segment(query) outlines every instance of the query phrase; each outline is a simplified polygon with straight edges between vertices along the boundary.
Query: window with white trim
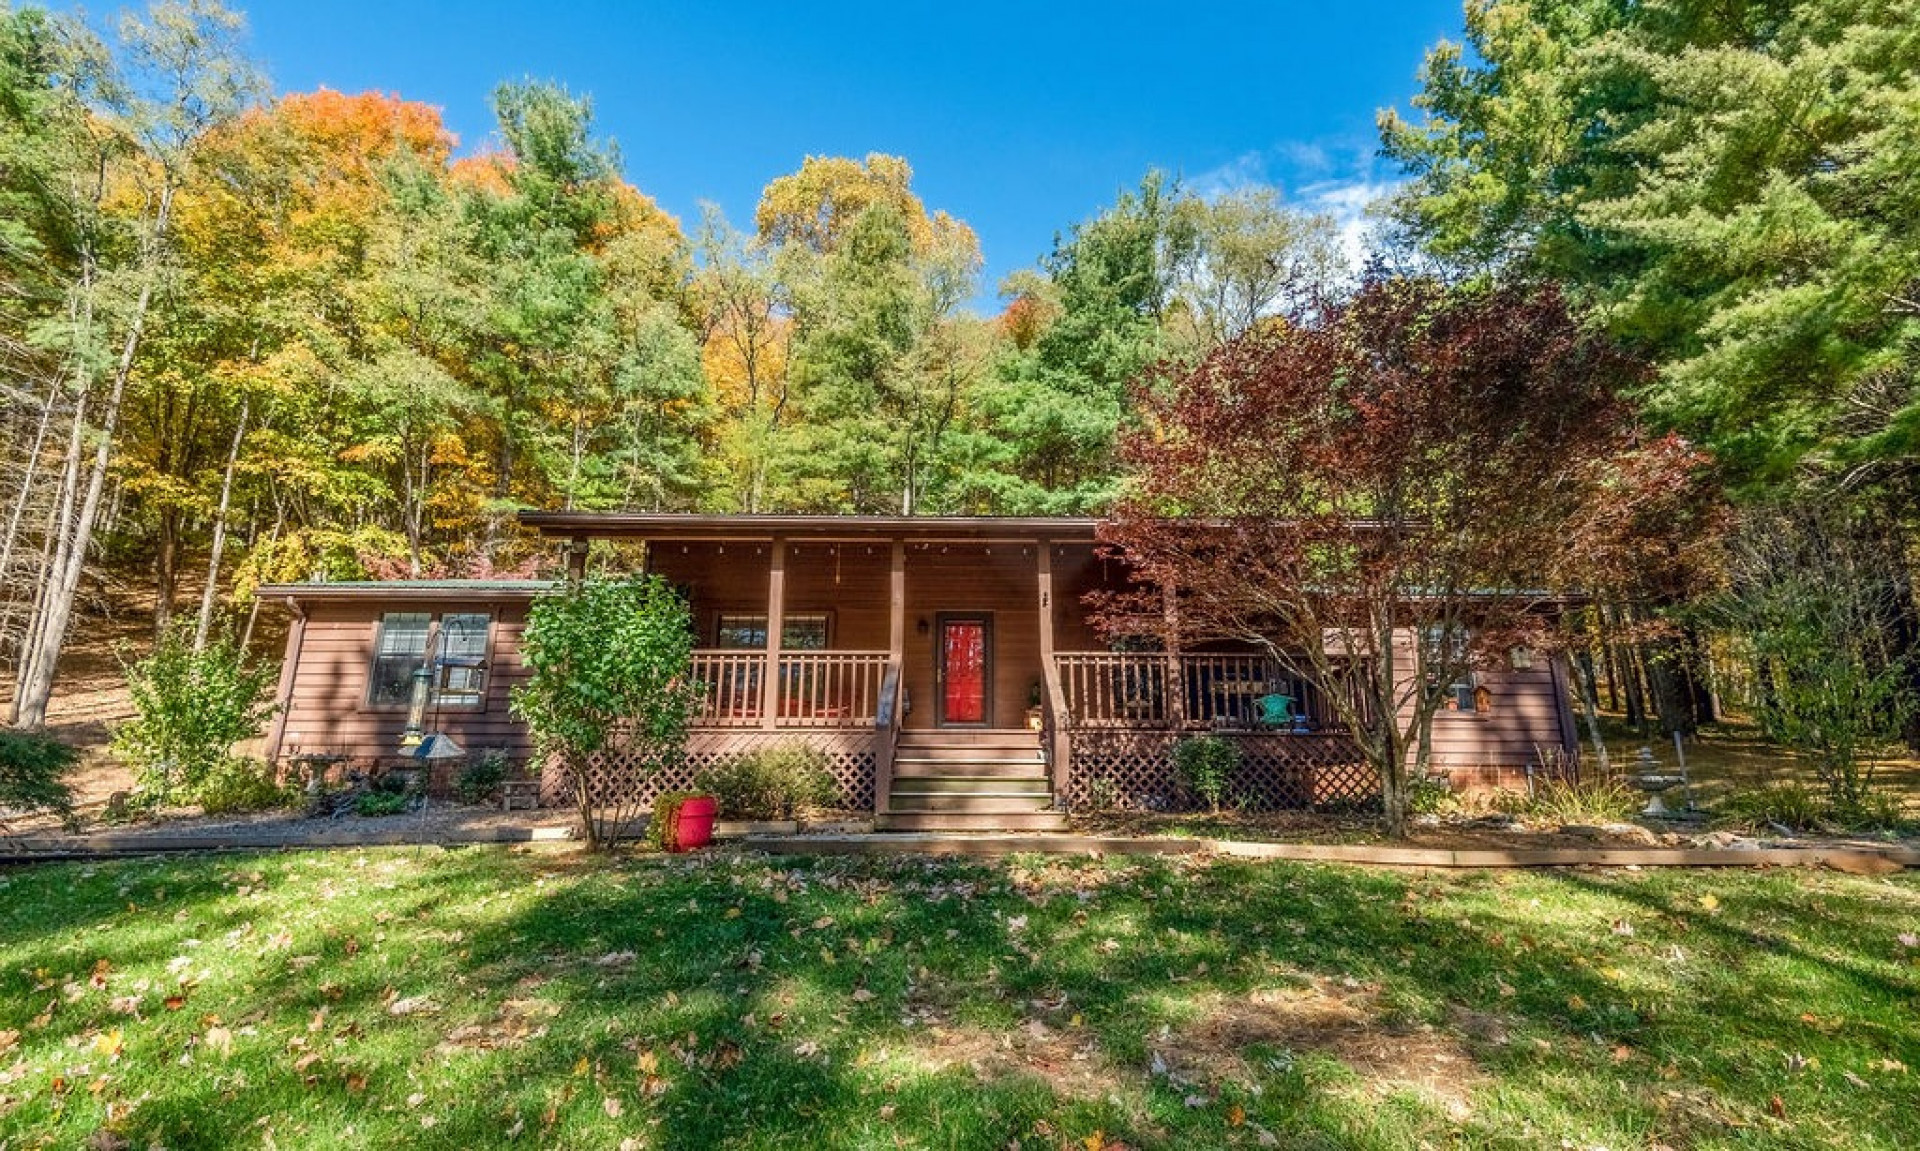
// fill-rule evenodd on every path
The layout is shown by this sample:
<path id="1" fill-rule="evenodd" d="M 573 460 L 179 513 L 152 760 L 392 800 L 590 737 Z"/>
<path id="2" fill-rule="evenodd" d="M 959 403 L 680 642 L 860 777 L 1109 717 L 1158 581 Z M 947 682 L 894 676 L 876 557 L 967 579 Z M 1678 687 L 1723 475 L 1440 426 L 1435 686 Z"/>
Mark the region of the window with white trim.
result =
<path id="1" fill-rule="evenodd" d="M 411 702 L 414 676 L 424 667 L 429 671 L 429 707 L 471 710 L 481 709 L 485 704 L 486 664 L 491 621 L 489 613 L 463 612 L 440 614 L 421 612 L 394 612 L 381 615 L 369 677 L 367 703 L 375 707 L 405 707 Z"/>

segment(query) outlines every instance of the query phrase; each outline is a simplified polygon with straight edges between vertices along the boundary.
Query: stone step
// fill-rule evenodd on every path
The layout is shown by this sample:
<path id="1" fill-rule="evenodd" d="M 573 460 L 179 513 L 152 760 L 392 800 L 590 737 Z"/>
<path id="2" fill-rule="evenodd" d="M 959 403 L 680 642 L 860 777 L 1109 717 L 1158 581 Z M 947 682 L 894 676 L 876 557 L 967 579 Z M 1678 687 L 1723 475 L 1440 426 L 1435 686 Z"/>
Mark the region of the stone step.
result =
<path id="1" fill-rule="evenodd" d="M 942 775 L 901 778 L 896 776 L 891 790 L 893 795 L 934 793 L 951 794 L 1036 795 L 1047 796 L 1051 795 L 1050 782 L 1045 776 L 1001 776 Z"/>
<path id="2" fill-rule="evenodd" d="M 1063 831 L 1068 827 L 1066 814 L 1054 811 L 1029 811 L 1024 812 L 969 813 L 965 812 L 895 812 L 876 816 L 876 829 L 884 831 Z"/>

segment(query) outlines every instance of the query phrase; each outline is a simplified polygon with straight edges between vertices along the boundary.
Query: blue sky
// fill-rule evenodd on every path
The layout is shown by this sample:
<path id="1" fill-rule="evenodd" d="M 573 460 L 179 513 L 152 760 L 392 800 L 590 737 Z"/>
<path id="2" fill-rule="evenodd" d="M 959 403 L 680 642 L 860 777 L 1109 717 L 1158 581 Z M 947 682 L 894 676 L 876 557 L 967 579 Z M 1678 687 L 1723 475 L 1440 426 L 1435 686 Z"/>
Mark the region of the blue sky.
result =
<path id="1" fill-rule="evenodd" d="M 971 223 L 980 235 L 987 264 L 979 303 L 991 308 L 998 279 L 1047 253 L 1056 232 L 1092 215 L 1155 166 L 1208 190 L 1246 181 L 1278 182 L 1298 202 L 1350 208 L 1394 174 L 1376 159 L 1375 109 L 1410 98 L 1423 50 L 1442 37 L 1460 38 L 1462 0 L 1319 0 L 1313 3 L 970 3 L 780 3 L 503 2 L 408 3 L 397 0 L 230 0 L 248 11 L 253 46 L 278 90 L 381 90 L 437 105 L 469 150 L 491 133 L 487 94 L 501 79 L 552 79 L 593 98 L 601 132 L 619 143 L 629 179 L 690 225 L 702 200 L 715 201 L 737 225 L 748 226 L 761 187 L 811 154 L 895 153 L 909 158 L 922 199 Z"/>

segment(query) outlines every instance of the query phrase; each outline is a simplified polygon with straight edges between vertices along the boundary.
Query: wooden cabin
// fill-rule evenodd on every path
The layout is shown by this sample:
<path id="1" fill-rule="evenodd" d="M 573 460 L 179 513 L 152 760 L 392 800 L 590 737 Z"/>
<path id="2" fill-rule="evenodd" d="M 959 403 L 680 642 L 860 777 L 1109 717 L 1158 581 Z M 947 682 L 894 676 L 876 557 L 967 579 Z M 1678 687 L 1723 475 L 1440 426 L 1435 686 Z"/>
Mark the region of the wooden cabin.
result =
<path id="1" fill-rule="evenodd" d="M 1249 650 L 1119 651 L 1088 623 L 1087 594 L 1125 586 L 1125 568 L 1096 545 L 1097 520 L 1068 518 L 724 516 L 531 513 L 522 522 L 563 545 L 577 575 L 594 538 L 644 544 L 645 566 L 684 591 L 698 634 L 693 673 L 706 692 L 682 769 L 628 782 L 648 792 L 684 787 L 707 765 L 763 746 L 804 739 L 829 756 L 845 807 L 874 812 L 884 828 L 1057 828 L 1069 806 L 1172 807 L 1180 793 L 1167 752 L 1182 735 L 1215 731 L 1239 741 L 1245 759 L 1233 789 L 1239 803 L 1259 810 L 1367 800 L 1379 787 L 1327 702 L 1326 691 Z M 296 611 L 269 755 L 371 759 L 397 755 L 408 718 L 400 688 L 437 651 L 427 725 L 474 751 L 496 746 L 523 757 L 527 736 L 506 714 L 507 690 L 521 675 L 516 646 L 530 600 L 550 584 L 438 581 L 272 586 L 259 593 Z M 1467 783 L 1509 782 L 1545 753 L 1572 752 L 1573 734 L 1559 662 L 1545 659 L 1486 674 L 1459 688 L 1460 702 L 1435 720 L 1435 765 Z M 633 766 L 609 761 L 601 770 L 628 776 Z"/>

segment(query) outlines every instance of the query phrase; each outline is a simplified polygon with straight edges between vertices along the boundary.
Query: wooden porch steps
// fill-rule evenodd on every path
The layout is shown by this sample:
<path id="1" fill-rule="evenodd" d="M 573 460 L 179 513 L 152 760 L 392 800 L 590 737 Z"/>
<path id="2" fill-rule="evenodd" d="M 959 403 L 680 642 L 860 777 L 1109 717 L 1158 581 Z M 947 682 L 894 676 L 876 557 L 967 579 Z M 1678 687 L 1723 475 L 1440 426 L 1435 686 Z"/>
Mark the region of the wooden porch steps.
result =
<path id="1" fill-rule="evenodd" d="M 914 831 L 1055 830 L 1066 827 L 1065 814 L 1052 809 L 1051 784 L 1037 734 L 1027 729 L 973 730 L 944 729 L 931 731 L 902 731 L 898 741 L 887 811 L 876 818 L 880 830 Z"/>

